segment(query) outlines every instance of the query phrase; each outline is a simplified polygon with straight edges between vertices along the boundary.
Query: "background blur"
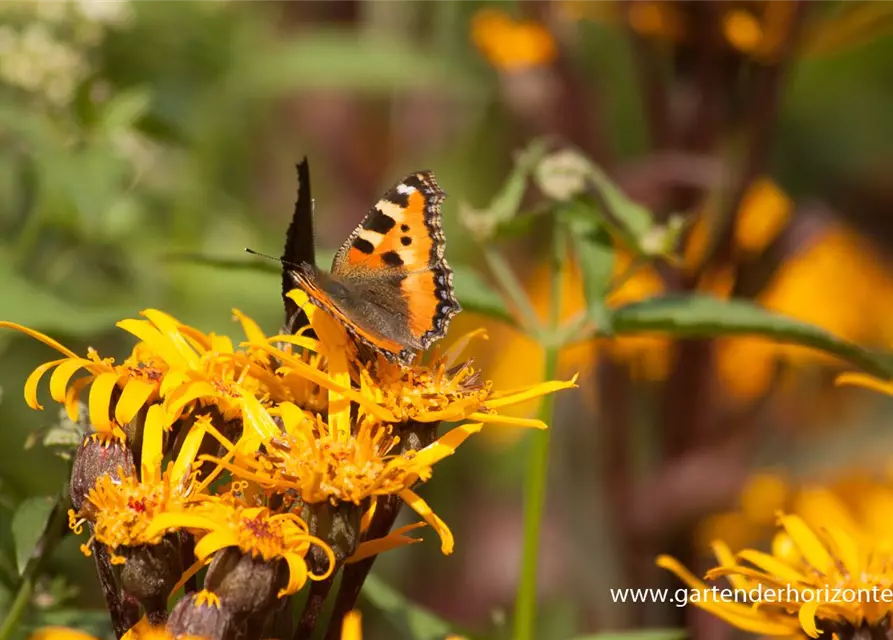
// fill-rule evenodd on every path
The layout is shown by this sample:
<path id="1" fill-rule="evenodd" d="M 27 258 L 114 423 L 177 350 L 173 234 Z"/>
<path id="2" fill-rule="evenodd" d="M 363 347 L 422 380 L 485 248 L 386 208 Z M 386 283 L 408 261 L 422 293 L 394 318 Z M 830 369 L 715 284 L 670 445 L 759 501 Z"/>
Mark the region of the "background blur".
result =
<path id="1" fill-rule="evenodd" d="M 186 260 L 189 254 L 249 265 L 243 247 L 279 255 L 295 197 L 295 162 L 310 157 L 318 247 L 329 257 L 385 189 L 408 172 L 430 167 L 449 195 L 444 212 L 450 262 L 479 267 L 457 220 L 461 206 L 485 206 L 512 167 L 514 152 L 537 136 L 551 136 L 580 148 L 633 197 L 661 216 L 680 211 L 694 219 L 680 249 L 683 265 L 641 270 L 614 294 L 617 303 L 676 289 L 747 297 L 871 347 L 893 344 L 893 173 L 893 4 L 882 2 L 427 2 L 416 1 L 262 2 L 22 2 L 0 1 L 0 316 L 48 333 L 76 350 L 124 355 L 132 344 L 113 322 L 156 306 L 199 328 L 237 335 L 229 310 L 237 306 L 272 333 L 283 319 L 277 271 Z M 581 345 L 562 354 L 562 377 L 581 371 L 582 389 L 559 397 L 541 567 L 541 635 L 548 640 L 599 630 L 686 625 L 695 638 L 731 639 L 735 632 L 691 608 L 611 603 L 608 587 L 680 586 L 652 563 L 664 551 L 697 568 L 711 538 L 720 537 L 732 546 L 765 544 L 778 508 L 798 509 L 815 483 L 831 484 L 860 517 L 890 518 L 877 490 L 893 457 L 890 403 L 867 392 L 832 385 L 840 365 L 807 351 L 741 338 L 673 344 L 657 336 Z M 424 496 L 457 534 L 455 556 L 443 557 L 431 541 L 380 558 L 376 572 L 421 604 L 475 632 L 500 628 L 515 594 L 520 556 L 524 432 L 491 428 L 440 465 Z M 58 416 L 31 412 L 20 397 L 24 379 L 51 351 L 33 340 L 0 335 L 0 524 L 22 498 L 56 491 L 68 473 L 67 463 L 39 444 L 23 453 Z M 56 580 L 40 587 L 48 621 L 100 625 L 106 617 L 93 567 L 71 538 L 49 567 Z M 452 336 L 485 325 L 492 340 L 478 343 L 476 360 L 501 388 L 536 382 L 543 374 L 539 346 L 493 321 L 465 313 L 454 322 Z M 508 248 L 535 299 L 547 298 L 546 249 L 535 230 Z M 363 603 L 367 638 L 391 637 L 389 624 Z M 579 277 L 569 270 L 566 314 L 582 309 Z M 9 527 L 2 524 L 0 544 L 9 549 Z"/>

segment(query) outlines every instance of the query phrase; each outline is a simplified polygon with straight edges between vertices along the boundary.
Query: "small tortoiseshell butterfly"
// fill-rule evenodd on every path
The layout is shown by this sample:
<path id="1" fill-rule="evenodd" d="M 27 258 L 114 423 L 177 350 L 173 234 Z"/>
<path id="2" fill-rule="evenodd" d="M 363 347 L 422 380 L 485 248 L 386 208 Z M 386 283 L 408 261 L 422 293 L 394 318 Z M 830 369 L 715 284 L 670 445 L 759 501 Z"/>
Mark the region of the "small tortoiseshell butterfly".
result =
<path id="1" fill-rule="evenodd" d="M 290 273 L 296 285 L 304 290 L 313 303 L 340 321 L 357 340 L 385 356 L 390 361 L 410 365 L 417 350 L 424 350 L 445 335 L 450 321 L 461 309 L 454 293 L 451 270 L 444 257 L 445 242 L 440 206 L 446 195 L 441 189 L 430 171 L 421 171 L 410 175 L 390 189 L 377 203 L 337 252 L 330 273 L 325 273 L 306 263 Z"/>

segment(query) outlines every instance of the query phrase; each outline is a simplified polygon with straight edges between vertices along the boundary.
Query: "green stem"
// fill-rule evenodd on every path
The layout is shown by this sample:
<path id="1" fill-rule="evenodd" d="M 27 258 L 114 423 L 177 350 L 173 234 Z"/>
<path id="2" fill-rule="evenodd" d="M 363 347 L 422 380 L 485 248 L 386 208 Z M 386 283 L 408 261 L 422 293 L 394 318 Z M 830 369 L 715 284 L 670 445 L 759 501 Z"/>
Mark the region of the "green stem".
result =
<path id="1" fill-rule="evenodd" d="M 524 525 L 521 576 L 515 604 L 514 621 L 514 639 L 519 640 L 532 640 L 535 636 L 537 597 L 537 581 L 538 553 L 541 534 L 541 527 L 546 495 L 550 438 L 549 430 L 534 432 L 530 436 L 533 440 L 527 464 L 524 513 Z M 550 307 L 550 334 L 555 335 L 560 321 L 561 299 L 565 261 L 565 238 L 561 228 L 556 225 L 555 230 Z M 560 345 L 553 340 L 544 345 L 544 381 L 556 378 Z M 551 425 L 554 411 L 554 393 L 543 398 L 538 417 L 547 424 Z"/>
<path id="2" fill-rule="evenodd" d="M 0 640 L 8 640 L 12 635 L 21 617 L 27 609 L 30 602 L 34 587 L 33 576 L 27 574 L 22 580 L 15 598 L 0 629 Z"/>
<path id="3" fill-rule="evenodd" d="M 542 331 L 540 321 L 523 287 L 515 275 L 510 266 L 500 253 L 494 249 L 483 247 L 483 253 L 490 270 L 500 286 L 501 290 L 508 296 L 518 315 L 522 330 L 529 335 L 539 338 Z"/>

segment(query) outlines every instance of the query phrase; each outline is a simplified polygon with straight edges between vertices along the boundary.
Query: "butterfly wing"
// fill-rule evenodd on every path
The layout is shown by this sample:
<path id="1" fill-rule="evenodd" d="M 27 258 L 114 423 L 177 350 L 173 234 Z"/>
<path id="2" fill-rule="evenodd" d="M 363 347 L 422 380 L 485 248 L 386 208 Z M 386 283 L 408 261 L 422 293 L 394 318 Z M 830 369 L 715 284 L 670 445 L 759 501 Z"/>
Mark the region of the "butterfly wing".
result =
<path id="1" fill-rule="evenodd" d="M 430 171 L 421 171 L 409 175 L 389 190 L 376 204 L 336 254 L 332 269 L 333 275 L 357 281 L 384 280 L 396 289 L 390 293 L 402 297 L 407 309 L 407 317 L 402 319 L 412 339 L 407 346 L 424 349 L 445 334 L 450 321 L 461 309 L 453 291 L 452 272 L 444 256 L 445 240 L 442 224 L 441 205 L 446 195 Z M 372 288 L 381 292 L 381 286 Z"/>
<path id="2" fill-rule="evenodd" d="M 286 315 L 285 332 L 294 333 L 307 324 L 307 317 L 297 306 L 293 300 L 286 295 L 295 285 L 293 277 L 290 271 L 292 266 L 304 263 L 315 265 L 315 253 L 313 233 L 313 202 L 310 189 L 309 163 L 306 157 L 297 165 L 298 189 L 292 218 L 286 234 L 286 241 L 281 259 L 282 263 L 282 291 Z"/>

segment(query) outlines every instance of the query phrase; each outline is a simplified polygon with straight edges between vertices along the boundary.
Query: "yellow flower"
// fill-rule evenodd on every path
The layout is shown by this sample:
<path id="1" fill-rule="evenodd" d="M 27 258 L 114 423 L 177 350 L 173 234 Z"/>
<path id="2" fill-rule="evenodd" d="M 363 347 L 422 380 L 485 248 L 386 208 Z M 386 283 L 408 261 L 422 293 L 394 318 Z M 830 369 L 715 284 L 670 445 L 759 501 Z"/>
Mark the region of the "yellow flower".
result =
<path id="1" fill-rule="evenodd" d="M 167 532 L 184 526 L 180 521 L 169 521 L 167 528 L 150 527 L 160 514 L 169 514 L 176 520 L 189 504 L 201 499 L 201 486 L 197 484 L 192 467 L 204 436 L 211 423 L 209 417 L 199 417 L 184 440 L 176 459 L 161 473 L 163 435 L 159 421 L 151 421 L 155 427 L 145 429 L 143 434 L 141 468 L 141 477 L 126 475 L 119 469 L 119 477 L 104 475 L 97 478 L 79 512 L 69 511 L 69 523 L 74 532 L 79 534 L 85 521 L 92 522 L 94 539 L 110 548 L 113 563 L 123 563 L 124 558 L 113 553 L 117 548 L 158 544 Z M 90 541 L 80 547 L 86 555 L 90 555 Z M 157 404 L 149 408 L 149 414 L 161 410 Z"/>
<path id="2" fill-rule="evenodd" d="M 515 71 L 548 64 L 554 60 L 557 55 L 557 49 L 553 37 L 543 25 L 532 21 L 515 21 L 504 12 L 492 9 L 482 9 L 475 14 L 472 20 L 471 38 L 477 48 L 492 65 L 502 71 Z"/>
<path id="3" fill-rule="evenodd" d="M 32 409 L 43 409 L 37 399 L 37 387 L 41 378 L 52 369 L 50 392 L 54 401 L 64 404 L 71 420 L 77 421 L 79 394 L 90 385 L 88 405 L 91 424 L 101 437 L 125 438 L 121 426 L 128 423 L 144 408 L 163 399 L 166 410 L 153 415 L 167 428 L 193 403 L 216 404 L 227 420 L 239 413 L 239 391 L 245 388 L 268 393 L 263 384 L 278 385 L 275 377 L 264 368 L 266 355 L 235 351 L 229 338 L 212 334 L 207 335 L 180 323 L 169 315 L 149 308 L 141 313 L 149 320 L 124 319 L 116 324 L 141 340 L 121 365 L 115 365 L 112 358 L 103 359 L 91 348 L 84 359 L 53 339 L 39 332 L 11 322 L 0 322 L 0 327 L 18 330 L 58 350 L 67 357 L 42 364 L 30 375 L 25 385 L 25 400 Z M 263 334 L 254 322 L 236 310 L 234 314 L 240 321 L 249 340 L 263 340 Z M 72 382 L 72 377 L 83 369 L 90 374 Z"/>
<path id="4" fill-rule="evenodd" d="M 147 535 L 157 535 L 172 528 L 184 528 L 203 533 L 199 538 L 195 547 L 195 554 L 200 562 L 207 562 L 218 550 L 229 547 L 237 547 L 243 554 L 261 558 L 265 561 L 284 560 L 288 566 L 289 574 L 288 584 L 277 593 L 281 597 L 297 592 L 303 587 L 307 579 L 320 580 L 327 578 L 334 570 L 335 562 L 332 550 L 321 540 L 309 534 L 307 526 L 298 516 L 290 513 L 276 513 L 265 507 L 250 507 L 232 499 L 224 498 L 220 500 L 208 501 L 197 507 L 185 512 L 159 514 L 151 523 Z M 329 559 L 329 567 L 323 575 L 317 575 L 310 573 L 304 559 L 312 544 L 319 545 Z"/>
<path id="5" fill-rule="evenodd" d="M 836 633 L 839 638 L 852 638 L 857 628 L 882 628 L 893 610 L 893 557 L 877 548 L 874 538 L 845 516 L 847 510 L 829 493 L 824 493 L 823 504 L 829 508 L 821 525 L 810 525 L 798 515 L 780 515 L 778 521 L 781 529 L 774 537 L 771 554 L 747 548 L 734 555 L 724 542 L 713 544 L 719 566 L 707 572 L 707 578 L 727 577 L 738 598 L 726 598 L 695 577 L 674 559 L 663 555 L 657 559 L 658 565 L 673 572 L 694 590 L 688 601 L 749 632 L 775 636 L 795 636 L 799 628 L 813 639 L 823 632 Z"/>

